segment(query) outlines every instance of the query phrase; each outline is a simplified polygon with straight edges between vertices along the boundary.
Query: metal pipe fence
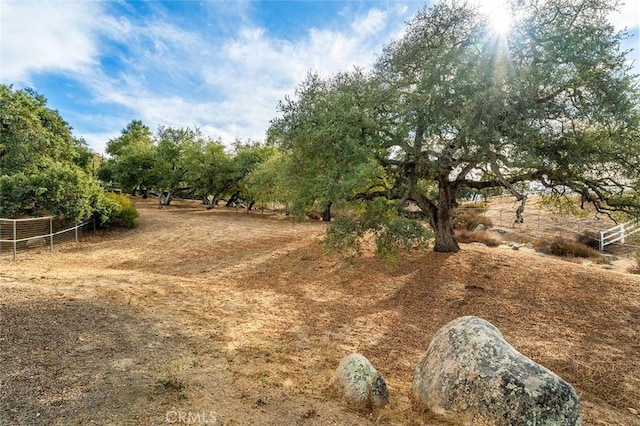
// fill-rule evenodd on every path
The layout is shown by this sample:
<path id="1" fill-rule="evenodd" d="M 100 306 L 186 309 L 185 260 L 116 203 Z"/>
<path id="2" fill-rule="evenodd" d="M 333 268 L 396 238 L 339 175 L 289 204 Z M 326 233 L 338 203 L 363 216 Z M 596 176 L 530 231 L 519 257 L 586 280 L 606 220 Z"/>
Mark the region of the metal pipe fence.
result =
<path id="1" fill-rule="evenodd" d="M 49 251 L 53 251 L 55 244 L 59 244 L 70 241 L 78 242 L 82 236 L 88 232 L 95 232 L 95 223 L 93 219 L 70 226 L 60 219 L 52 216 L 47 217 L 20 219 L 0 219 L 0 256 L 8 255 L 12 255 L 16 261 L 18 252 L 33 249 L 39 247 L 49 247 Z"/>

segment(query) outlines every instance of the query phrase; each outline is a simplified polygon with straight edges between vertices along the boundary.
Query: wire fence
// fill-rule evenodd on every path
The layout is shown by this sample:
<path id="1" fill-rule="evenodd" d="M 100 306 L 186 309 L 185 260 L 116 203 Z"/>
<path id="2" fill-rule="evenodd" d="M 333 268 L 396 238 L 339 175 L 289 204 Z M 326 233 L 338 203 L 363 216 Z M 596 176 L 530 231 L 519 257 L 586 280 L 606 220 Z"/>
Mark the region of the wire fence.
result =
<path id="1" fill-rule="evenodd" d="M 581 241 L 592 241 L 594 247 L 601 246 L 601 252 L 605 247 L 601 243 L 601 232 L 611 229 L 616 223 L 608 219 L 594 216 L 578 218 L 579 217 L 534 213 L 529 213 L 525 211 L 523 223 L 516 223 L 515 218 L 515 209 L 489 209 L 480 213 L 491 219 L 494 226 L 528 234 L 538 238 L 553 236 L 558 236 L 571 239 L 581 237 Z M 625 240 L 617 241 L 606 249 L 631 257 L 640 251 L 640 232 L 629 236 Z M 458 207 L 457 210 L 472 211 L 479 211 L 473 207 Z"/>
<path id="2" fill-rule="evenodd" d="M 79 242 L 88 232 L 95 232 L 95 223 L 93 219 L 71 226 L 70 226 L 63 220 L 50 216 L 46 217 L 21 219 L 0 219 L 0 256 L 12 255 L 15 261 L 19 252 L 37 248 L 48 247 L 50 251 L 53 251 L 55 245 L 71 241 Z"/>

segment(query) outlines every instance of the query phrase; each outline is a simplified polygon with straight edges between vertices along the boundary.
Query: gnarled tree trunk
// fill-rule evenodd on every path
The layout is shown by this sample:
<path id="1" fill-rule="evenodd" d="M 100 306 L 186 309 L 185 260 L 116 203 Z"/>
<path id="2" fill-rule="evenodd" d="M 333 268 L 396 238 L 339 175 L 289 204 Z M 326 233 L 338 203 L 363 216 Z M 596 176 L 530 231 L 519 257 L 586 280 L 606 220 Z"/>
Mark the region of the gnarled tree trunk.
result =
<path id="1" fill-rule="evenodd" d="M 435 234 L 435 244 L 434 251 L 439 252 L 446 252 L 453 253 L 458 252 L 460 248 L 455 238 L 452 222 L 452 212 L 442 215 L 438 214 L 436 220 L 431 219 L 431 224 Z M 440 214 L 441 207 L 437 210 Z"/>
<path id="2" fill-rule="evenodd" d="M 454 211 L 456 203 L 455 198 L 455 191 L 451 182 L 448 181 L 448 176 L 444 175 L 439 177 L 438 186 L 438 201 L 437 205 L 430 201 L 424 194 L 416 193 L 416 200 L 419 206 L 429 217 L 431 226 L 435 235 L 435 244 L 434 251 L 438 252 L 453 253 L 458 252 L 460 248 L 456 240 L 453 227 L 453 221 Z"/>
<path id="3" fill-rule="evenodd" d="M 169 206 L 173 198 L 173 195 L 171 191 L 166 191 L 168 192 L 162 192 L 160 195 L 159 193 L 158 202 L 160 206 Z"/>
<path id="4" fill-rule="evenodd" d="M 323 211 L 322 216 L 322 221 L 329 222 L 331 221 L 331 210 L 332 202 L 327 202 Z"/>

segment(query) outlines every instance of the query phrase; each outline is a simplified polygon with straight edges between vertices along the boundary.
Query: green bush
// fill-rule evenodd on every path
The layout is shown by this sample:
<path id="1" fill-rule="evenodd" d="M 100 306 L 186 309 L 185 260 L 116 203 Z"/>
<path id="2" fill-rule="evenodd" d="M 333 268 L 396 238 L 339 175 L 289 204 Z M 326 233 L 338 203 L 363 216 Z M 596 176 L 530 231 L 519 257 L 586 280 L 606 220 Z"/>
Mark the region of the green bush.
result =
<path id="1" fill-rule="evenodd" d="M 600 257 L 598 251 L 588 246 L 560 237 L 554 237 L 552 238 L 546 238 L 539 240 L 536 246 L 536 251 L 546 254 L 563 257 L 581 257 L 583 258 Z"/>
<path id="2" fill-rule="evenodd" d="M 110 225 L 122 227 L 130 229 L 136 228 L 138 224 L 137 220 L 138 214 L 134 204 L 128 196 L 114 193 L 110 193 L 106 195 L 107 199 L 113 201 L 112 210 L 108 216 L 106 223 Z"/>

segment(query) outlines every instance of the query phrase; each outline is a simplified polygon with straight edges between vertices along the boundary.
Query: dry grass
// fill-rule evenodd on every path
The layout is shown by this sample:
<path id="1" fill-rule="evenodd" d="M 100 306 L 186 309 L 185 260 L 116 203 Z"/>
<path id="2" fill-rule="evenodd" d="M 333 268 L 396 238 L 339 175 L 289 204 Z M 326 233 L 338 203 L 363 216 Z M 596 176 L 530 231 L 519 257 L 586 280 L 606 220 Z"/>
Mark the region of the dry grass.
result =
<path id="1" fill-rule="evenodd" d="M 635 264 L 628 268 L 628 272 L 634 274 L 640 274 L 640 252 L 638 252 L 633 255 Z"/>
<path id="2" fill-rule="evenodd" d="M 595 250 L 599 250 L 599 236 L 596 232 L 592 231 L 584 231 L 584 232 L 576 236 L 576 241 L 577 243 L 591 248 Z"/>
<path id="3" fill-rule="evenodd" d="M 460 229 L 455 231 L 455 235 L 458 242 L 462 243 L 466 243 L 477 242 L 482 243 L 490 247 L 495 247 L 499 246 L 502 242 L 502 240 L 496 233 L 487 231 L 472 231 L 464 229 Z"/>
<path id="4" fill-rule="evenodd" d="M 370 250 L 349 262 L 329 256 L 322 250 L 323 223 L 294 224 L 278 216 L 238 213 L 220 208 L 207 211 L 200 203 L 183 203 L 161 210 L 152 202 L 137 201 L 141 222 L 137 230 L 103 234 L 84 242 L 58 248 L 52 256 L 45 250 L 22 253 L 17 263 L 0 258 L 0 359 L 4 370 L 0 378 L 0 424 L 121 424 L 134 425 L 167 424 L 167 414 L 176 410 L 215 413 L 218 424 L 305 425 L 348 424 L 447 425 L 412 402 L 412 371 L 434 334 L 443 325 L 461 315 L 477 315 L 495 324 L 519 351 L 559 374 L 576 388 L 581 397 L 585 424 L 638 425 L 640 420 L 631 410 L 640 411 L 640 277 L 536 256 L 518 251 L 466 246 L 457 254 L 426 253 L 402 254 L 393 270 L 386 269 Z M 375 416 L 363 416 L 345 410 L 339 402 L 325 397 L 323 390 L 341 358 L 354 350 L 368 357 L 385 377 L 391 393 L 391 404 Z"/>
<path id="5" fill-rule="evenodd" d="M 493 223 L 491 219 L 483 215 L 483 209 L 477 208 L 466 208 L 456 210 L 453 221 L 454 229 L 459 230 L 463 230 L 474 231 L 479 225 L 483 225 L 487 229 L 492 227 Z"/>
<path id="6" fill-rule="evenodd" d="M 600 253 L 596 250 L 586 245 L 557 236 L 553 237 L 549 237 L 538 240 L 535 247 L 537 251 L 546 254 L 561 257 L 599 258 L 600 258 Z"/>

